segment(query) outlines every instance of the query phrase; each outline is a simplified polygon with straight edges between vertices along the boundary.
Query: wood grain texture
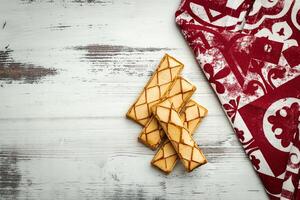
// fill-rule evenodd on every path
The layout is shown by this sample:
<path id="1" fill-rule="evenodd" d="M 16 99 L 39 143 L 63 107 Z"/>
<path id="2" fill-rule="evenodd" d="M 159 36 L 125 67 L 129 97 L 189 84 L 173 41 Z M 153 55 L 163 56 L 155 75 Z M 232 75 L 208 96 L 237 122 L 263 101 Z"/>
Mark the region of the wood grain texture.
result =
<path id="1" fill-rule="evenodd" d="M 18 71 L 20 79 L 13 76 L 0 76 L 0 199 L 228 199 L 267 199 L 263 188 L 250 163 L 246 157 L 216 98 L 174 23 L 174 13 L 179 4 L 179 0 L 152 1 L 142 0 L 66 0 L 62 1 L 50 0 L 2 0 L 0 8 L 0 46 L 1 56 L 9 51 L 9 61 L 0 59 L 0 66 L 10 66 L 6 63 L 18 63 L 25 69 Z M 172 173 L 167 176 L 150 166 L 150 160 L 155 153 L 136 141 L 142 127 L 125 118 L 125 114 L 149 78 L 164 53 L 168 53 L 185 63 L 184 76 L 195 84 L 198 88 L 193 97 L 210 111 L 195 134 L 195 139 L 202 149 L 209 163 L 191 173 L 186 173 L 181 165 L 177 165 Z M 30 66 L 42 70 L 33 72 L 38 75 L 33 79 L 25 74 Z"/>

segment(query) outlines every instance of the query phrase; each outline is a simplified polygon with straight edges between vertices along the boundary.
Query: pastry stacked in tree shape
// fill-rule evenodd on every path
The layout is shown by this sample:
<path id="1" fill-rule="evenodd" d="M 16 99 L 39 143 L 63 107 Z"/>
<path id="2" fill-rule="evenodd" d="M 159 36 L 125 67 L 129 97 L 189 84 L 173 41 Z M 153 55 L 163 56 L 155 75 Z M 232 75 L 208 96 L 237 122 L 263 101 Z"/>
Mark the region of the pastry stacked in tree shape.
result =
<path id="1" fill-rule="evenodd" d="M 178 159 L 182 161 L 183 165 L 188 172 L 208 162 L 207 161 L 200 148 L 192 137 L 196 129 L 202 120 L 207 114 L 207 109 L 200 105 L 191 98 L 196 89 L 194 85 L 180 75 L 184 65 L 174 58 L 166 54 L 160 62 L 157 68 L 135 102 L 130 108 L 126 115 L 129 118 L 143 126 L 142 130 L 138 136 L 138 140 L 153 150 L 158 149 L 151 162 L 151 164 L 166 173 L 170 173 L 173 169 Z"/>

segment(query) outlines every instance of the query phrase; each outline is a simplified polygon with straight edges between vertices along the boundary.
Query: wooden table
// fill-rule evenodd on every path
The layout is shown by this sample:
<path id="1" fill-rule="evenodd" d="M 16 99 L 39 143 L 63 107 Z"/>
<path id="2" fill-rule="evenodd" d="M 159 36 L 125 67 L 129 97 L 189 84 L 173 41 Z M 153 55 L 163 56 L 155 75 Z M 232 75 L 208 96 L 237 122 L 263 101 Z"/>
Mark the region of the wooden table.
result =
<path id="1" fill-rule="evenodd" d="M 179 0 L 150 1 L 144 0 L 67 0 L 61 1 L 45 0 L 2 0 L 0 8 L 0 187 L 0 199 L 171 199 L 268 199 L 260 182 L 238 141 L 215 96 L 174 22 L 174 13 L 179 4 Z M 164 53 L 168 53 L 186 64 L 183 75 L 197 85 L 197 91 L 193 98 L 197 100 L 209 110 L 209 114 L 197 131 L 195 138 L 205 153 L 209 163 L 191 173 L 185 173 L 182 165 L 178 164 L 173 172 L 167 176 L 150 166 L 150 161 L 154 153 L 136 140 L 141 127 L 125 118 L 125 114 L 152 73 Z"/>

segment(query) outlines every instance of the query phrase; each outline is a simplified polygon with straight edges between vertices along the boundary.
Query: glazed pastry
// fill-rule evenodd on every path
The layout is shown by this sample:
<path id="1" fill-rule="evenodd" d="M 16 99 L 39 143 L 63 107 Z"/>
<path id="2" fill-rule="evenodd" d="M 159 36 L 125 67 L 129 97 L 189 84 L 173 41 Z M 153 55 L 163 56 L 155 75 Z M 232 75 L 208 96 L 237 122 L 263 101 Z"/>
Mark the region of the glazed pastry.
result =
<path id="1" fill-rule="evenodd" d="M 162 102 L 152 107 L 153 114 L 157 119 L 162 127 L 175 150 L 179 158 L 182 162 L 186 170 L 189 172 L 202 165 L 208 162 L 207 161 L 201 150 L 197 144 L 191 136 L 189 130 L 184 127 L 184 123 L 181 119 L 179 114 L 176 110 L 173 104 L 168 99 L 164 99 Z"/>
<path id="2" fill-rule="evenodd" d="M 195 92 L 196 88 L 193 84 L 181 77 L 178 77 L 175 81 L 174 85 L 167 91 L 166 98 L 167 99 L 171 102 L 172 102 L 174 106 L 177 111 L 180 111 L 182 108 L 188 101 L 193 94 Z M 141 142 L 147 146 L 154 150 L 155 149 L 160 145 L 162 141 L 165 137 L 165 134 L 163 130 L 159 124 L 154 116 L 153 115 L 142 130 L 138 138 L 140 142 Z"/>
<path id="3" fill-rule="evenodd" d="M 171 140 L 165 140 L 163 144 L 158 150 L 153 158 L 151 162 L 151 164 L 164 172 L 168 174 L 172 171 L 177 162 L 178 158 L 177 153 L 173 147 L 170 141 Z M 191 133 L 189 134 L 194 134 L 195 131 L 198 126 L 202 120 L 207 114 L 207 109 L 200 105 L 196 102 L 193 100 L 189 100 L 187 104 L 184 106 L 183 110 L 180 115 L 181 120 L 184 122 L 184 127 Z"/>
<path id="4" fill-rule="evenodd" d="M 184 65 L 178 61 L 174 58 L 166 54 L 161 61 L 157 68 L 139 96 L 135 102 L 130 108 L 126 115 L 129 118 L 144 126 L 148 122 L 151 117 L 151 112 L 150 108 L 166 95 L 167 91 L 171 87 L 175 80 L 183 69 Z"/>

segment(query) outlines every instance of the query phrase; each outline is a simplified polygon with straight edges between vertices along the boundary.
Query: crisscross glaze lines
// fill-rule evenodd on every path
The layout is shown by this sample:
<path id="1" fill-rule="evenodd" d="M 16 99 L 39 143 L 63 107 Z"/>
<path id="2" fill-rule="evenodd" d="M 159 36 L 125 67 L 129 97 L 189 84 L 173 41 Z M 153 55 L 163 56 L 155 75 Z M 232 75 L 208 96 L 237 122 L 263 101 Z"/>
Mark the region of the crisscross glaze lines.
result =
<path id="1" fill-rule="evenodd" d="M 180 119 L 180 115 L 178 113 L 175 109 L 174 105 L 168 100 L 164 100 L 164 101 L 153 107 L 153 112 L 155 116 L 164 130 L 174 148 L 183 164 L 186 170 L 189 172 L 198 167 L 206 163 L 207 161 L 201 150 L 191 136 L 188 130 L 184 126 L 184 122 Z"/>
<path id="2" fill-rule="evenodd" d="M 185 79 L 181 77 L 178 77 L 175 81 L 175 83 L 169 89 L 167 92 L 166 97 L 169 101 L 173 103 L 174 106 L 177 111 L 180 111 L 182 108 L 188 101 L 195 91 L 196 87 L 191 83 Z M 152 149 L 156 149 L 161 143 L 165 137 L 165 134 L 162 128 L 159 124 L 154 116 L 153 115 L 142 130 L 138 138 L 140 142 L 141 142 Z"/>
<path id="3" fill-rule="evenodd" d="M 150 109 L 154 104 L 158 103 L 160 99 L 164 98 L 168 90 L 174 83 L 174 81 L 178 76 L 182 70 L 184 65 L 178 61 L 174 58 L 166 54 L 161 61 L 156 70 L 148 82 L 139 96 L 135 102 L 130 108 L 126 115 L 129 118 L 144 126 L 150 119 L 151 115 Z"/>
<path id="4" fill-rule="evenodd" d="M 178 159 L 178 156 L 169 139 L 165 140 L 163 144 L 158 150 L 154 156 L 151 162 L 151 164 L 164 172 L 168 174 L 172 171 L 176 164 Z M 200 105 L 196 102 L 193 100 L 189 100 L 187 104 L 185 105 L 183 110 L 180 115 L 181 120 L 184 122 L 184 127 L 187 128 L 191 135 L 193 135 L 196 129 L 199 125 L 202 120 L 207 114 L 207 109 Z"/>

